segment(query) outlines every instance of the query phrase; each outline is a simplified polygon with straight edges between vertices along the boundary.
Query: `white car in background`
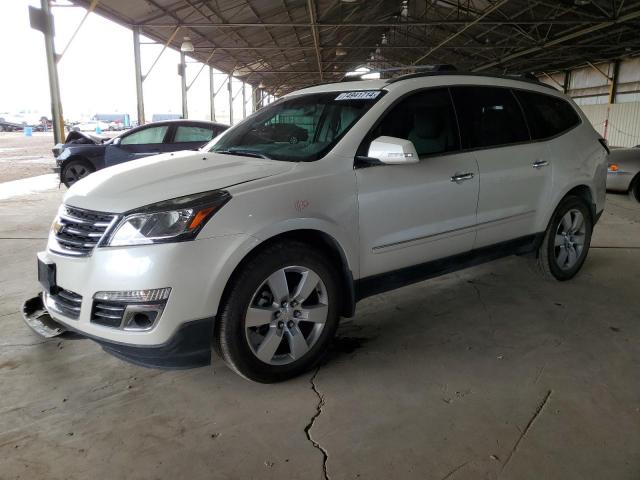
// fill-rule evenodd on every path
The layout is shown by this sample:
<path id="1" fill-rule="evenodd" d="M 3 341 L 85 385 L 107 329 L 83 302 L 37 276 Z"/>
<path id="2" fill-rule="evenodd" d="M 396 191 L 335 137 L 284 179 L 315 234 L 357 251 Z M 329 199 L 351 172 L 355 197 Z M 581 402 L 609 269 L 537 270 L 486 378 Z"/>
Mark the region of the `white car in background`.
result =
<path id="1" fill-rule="evenodd" d="M 144 365 L 183 367 L 210 363 L 212 347 L 239 375 L 260 382 L 277 382 L 297 375 L 316 365 L 336 331 L 340 316 L 354 316 L 356 302 L 368 296 L 510 254 L 529 255 L 546 276 L 562 281 L 572 278 L 585 262 L 593 228 L 604 209 L 607 162 L 606 145 L 571 99 L 532 80 L 450 73 L 415 74 L 388 80 L 356 81 L 315 86 L 286 95 L 220 135 L 201 150 L 161 154 L 99 171 L 71 186 L 54 221 L 46 250 L 37 254 L 45 306 L 59 330 L 70 329 L 95 340 L 116 356 Z M 43 327 L 32 309 L 25 309 L 25 321 L 36 328 Z"/>
<path id="2" fill-rule="evenodd" d="M 640 202 L 640 145 L 633 148 L 613 148 L 609 156 L 609 160 L 607 180 L 607 189 L 615 192 L 628 193 L 631 199 Z"/>
<path id="3" fill-rule="evenodd" d="M 91 120 L 89 121 L 83 122 L 73 125 L 72 130 L 80 131 L 85 132 L 97 132 L 98 128 L 102 131 L 115 130 L 110 123 L 104 122 L 96 120 Z"/>

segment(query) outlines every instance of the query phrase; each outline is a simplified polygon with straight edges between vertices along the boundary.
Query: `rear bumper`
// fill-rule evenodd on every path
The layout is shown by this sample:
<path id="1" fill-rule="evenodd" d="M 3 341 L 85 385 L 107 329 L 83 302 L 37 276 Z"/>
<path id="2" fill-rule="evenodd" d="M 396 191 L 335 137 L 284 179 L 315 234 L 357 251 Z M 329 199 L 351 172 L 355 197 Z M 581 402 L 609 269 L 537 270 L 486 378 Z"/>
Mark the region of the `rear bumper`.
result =
<path id="1" fill-rule="evenodd" d="M 606 184 L 607 190 L 625 192 L 629 190 L 631 182 L 633 178 L 633 174 L 629 172 L 624 171 L 620 171 L 614 172 L 608 171 Z"/>

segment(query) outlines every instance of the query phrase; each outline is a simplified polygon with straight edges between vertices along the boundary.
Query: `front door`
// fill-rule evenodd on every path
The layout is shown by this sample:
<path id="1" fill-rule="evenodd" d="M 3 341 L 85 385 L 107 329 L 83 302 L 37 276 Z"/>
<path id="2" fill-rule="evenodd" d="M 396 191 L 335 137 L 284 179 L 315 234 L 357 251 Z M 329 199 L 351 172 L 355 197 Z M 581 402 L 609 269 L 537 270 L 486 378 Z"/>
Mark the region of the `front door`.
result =
<path id="1" fill-rule="evenodd" d="M 107 167 L 132 160 L 158 154 L 166 151 L 166 139 L 169 132 L 169 125 L 150 125 L 122 136 L 119 142 L 110 144 L 106 147 L 105 158 L 105 166 Z"/>
<path id="2" fill-rule="evenodd" d="M 458 130 L 449 92 L 446 88 L 425 90 L 406 97 L 391 109 L 367 137 L 361 149 L 367 150 L 370 140 L 383 135 L 412 140 L 421 160 L 416 164 L 371 166 L 356 169 L 359 211 L 360 272 L 362 278 L 470 251 L 474 241 L 479 183 L 477 163 L 473 154 L 460 151 Z"/>

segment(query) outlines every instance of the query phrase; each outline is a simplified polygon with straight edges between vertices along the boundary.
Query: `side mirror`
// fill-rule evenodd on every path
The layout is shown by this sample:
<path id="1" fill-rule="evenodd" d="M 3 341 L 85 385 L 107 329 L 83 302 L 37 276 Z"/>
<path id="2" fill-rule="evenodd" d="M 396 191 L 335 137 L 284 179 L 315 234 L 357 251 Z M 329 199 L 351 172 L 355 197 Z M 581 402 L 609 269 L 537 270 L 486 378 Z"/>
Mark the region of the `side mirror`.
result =
<path id="1" fill-rule="evenodd" d="M 121 137 L 115 137 L 112 142 L 113 145 L 116 145 L 120 144 L 121 141 Z"/>
<path id="2" fill-rule="evenodd" d="M 367 156 L 376 159 L 385 164 L 411 164 L 419 162 L 419 158 L 414 145 L 410 140 L 387 136 L 380 136 L 371 142 Z"/>

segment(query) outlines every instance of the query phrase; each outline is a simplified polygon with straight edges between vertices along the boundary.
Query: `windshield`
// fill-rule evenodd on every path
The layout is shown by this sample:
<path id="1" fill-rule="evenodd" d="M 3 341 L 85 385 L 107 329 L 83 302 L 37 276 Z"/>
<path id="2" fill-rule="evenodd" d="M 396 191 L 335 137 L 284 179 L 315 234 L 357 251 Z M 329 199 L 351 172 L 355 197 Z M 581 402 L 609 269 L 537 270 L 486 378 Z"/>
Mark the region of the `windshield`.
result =
<path id="1" fill-rule="evenodd" d="M 280 100 L 263 108 L 207 145 L 205 149 L 214 152 L 288 161 L 313 161 L 323 157 L 385 92 L 378 90 L 369 91 L 335 92 L 303 95 Z"/>

